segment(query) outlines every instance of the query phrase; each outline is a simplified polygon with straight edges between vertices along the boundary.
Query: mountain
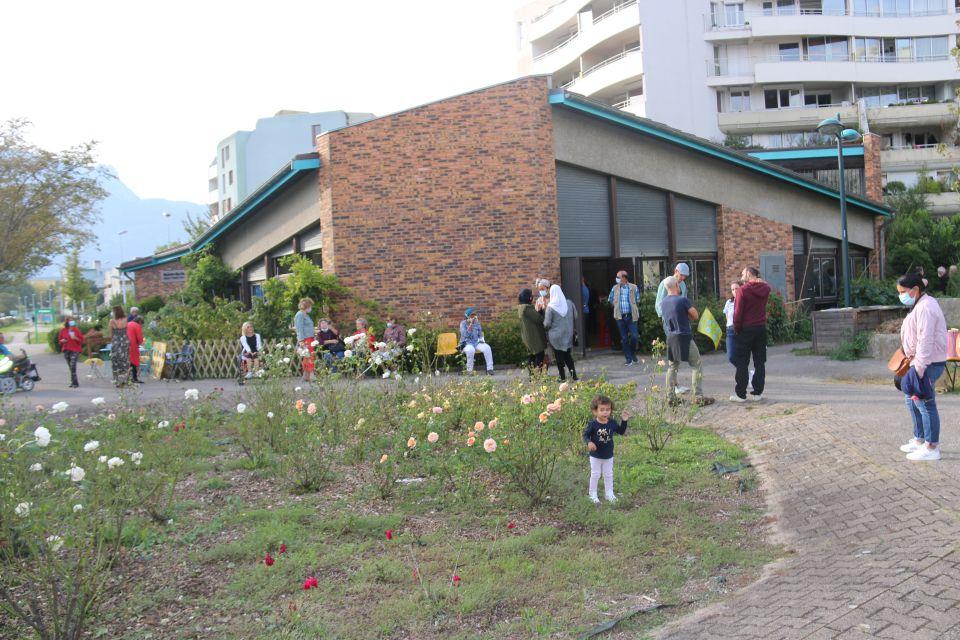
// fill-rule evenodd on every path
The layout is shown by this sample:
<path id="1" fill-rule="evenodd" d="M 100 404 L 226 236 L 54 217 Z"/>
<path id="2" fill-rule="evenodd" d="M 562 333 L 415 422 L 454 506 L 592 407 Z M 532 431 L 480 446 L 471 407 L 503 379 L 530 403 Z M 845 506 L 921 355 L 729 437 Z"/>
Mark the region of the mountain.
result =
<path id="1" fill-rule="evenodd" d="M 117 177 L 103 180 L 102 185 L 109 195 L 99 206 L 101 220 L 93 228 L 96 240 L 85 247 L 80 254 L 81 265 L 87 267 L 94 260 L 100 260 L 105 267 L 112 268 L 126 260 L 151 255 L 157 246 L 174 241 L 186 242 L 187 236 L 182 224 L 188 214 L 206 216 L 209 210 L 206 205 L 188 202 L 159 199 L 141 199 Z M 58 277 L 65 257 L 61 256 L 35 277 Z M 172 215 L 169 219 L 162 216 L 163 211 Z M 110 168 L 111 173 L 117 175 L 116 169 Z M 124 230 L 128 232 L 122 236 L 117 235 Z"/>

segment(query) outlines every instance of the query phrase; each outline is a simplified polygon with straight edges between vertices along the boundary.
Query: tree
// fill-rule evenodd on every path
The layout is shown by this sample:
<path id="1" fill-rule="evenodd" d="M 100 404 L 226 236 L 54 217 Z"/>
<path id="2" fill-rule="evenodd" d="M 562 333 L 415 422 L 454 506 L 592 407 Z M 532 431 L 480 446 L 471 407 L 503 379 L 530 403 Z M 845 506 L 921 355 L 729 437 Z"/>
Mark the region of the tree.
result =
<path id="1" fill-rule="evenodd" d="M 109 172 L 95 164 L 94 154 L 95 142 L 89 142 L 58 152 L 44 150 L 28 142 L 23 134 L 30 123 L 23 119 L 14 119 L 0 125 L 0 282 L 7 282 L 30 275 L 51 264 L 54 258 L 71 248 L 79 247 L 92 239 L 91 225 L 98 219 L 97 204 L 108 194 L 100 185 L 100 179 L 109 176 Z"/>
<path id="2" fill-rule="evenodd" d="M 210 220 L 200 215 L 196 218 L 188 211 L 186 217 L 183 221 L 183 226 L 188 235 L 190 243 L 195 241 L 209 229 L 211 225 Z"/>
<path id="3" fill-rule="evenodd" d="M 68 256 L 64 273 L 64 278 L 63 293 L 70 301 L 73 312 L 77 312 L 79 303 L 90 300 L 94 297 L 95 286 L 94 283 L 84 277 L 79 265 L 79 259 L 78 252 L 75 248 Z"/>
<path id="4" fill-rule="evenodd" d="M 196 253 L 186 255 L 181 260 L 187 271 L 187 283 L 184 289 L 184 297 L 188 300 L 196 302 L 203 301 L 211 302 L 215 297 L 226 298 L 235 292 L 237 273 L 226 266 L 220 258 L 207 248 Z"/>

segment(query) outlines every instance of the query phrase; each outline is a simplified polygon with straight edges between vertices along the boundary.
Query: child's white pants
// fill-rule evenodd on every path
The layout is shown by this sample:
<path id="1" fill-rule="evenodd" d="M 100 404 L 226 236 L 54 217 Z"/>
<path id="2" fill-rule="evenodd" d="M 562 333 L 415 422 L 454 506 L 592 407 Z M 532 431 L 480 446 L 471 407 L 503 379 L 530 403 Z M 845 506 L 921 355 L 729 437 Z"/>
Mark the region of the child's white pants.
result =
<path id="1" fill-rule="evenodd" d="M 606 459 L 600 459 L 589 456 L 591 471 L 589 483 L 589 497 L 597 497 L 598 481 L 602 473 L 604 481 L 605 494 L 608 499 L 614 497 L 613 488 L 613 457 Z"/>

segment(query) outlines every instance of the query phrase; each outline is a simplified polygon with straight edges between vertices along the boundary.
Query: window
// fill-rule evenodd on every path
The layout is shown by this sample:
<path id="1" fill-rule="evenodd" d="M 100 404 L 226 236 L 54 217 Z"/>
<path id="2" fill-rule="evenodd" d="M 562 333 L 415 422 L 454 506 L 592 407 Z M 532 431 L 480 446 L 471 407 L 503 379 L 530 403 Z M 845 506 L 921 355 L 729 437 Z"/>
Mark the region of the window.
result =
<path id="1" fill-rule="evenodd" d="M 833 257 L 815 257 L 811 259 L 812 275 L 811 286 L 813 297 L 818 298 L 832 298 L 837 296 L 838 286 L 836 268 L 836 259 Z"/>
<path id="2" fill-rule="evenodd" d="M 935 60 L 944 59 L 948 56 L 949 48 L 947 36 L 938 36 L 934 37 L 916 38 L 914 41 L 915 56 L 917 60 Z"/>
<path id="3" fill-rule="evenodd" d="M 232 208 L 232 198 L 227 198 L 226 201 L 226 205 L 225 212 L 229 212 Z"/>
<path id="4" fill-rule="evenodd" d="M 886 87 L 862 87 L 858 89 L 858 98 L 864 98 L 867 107 L 885 107 L 897 103 L 899 100 L 897 89 L 894 85 Z"/>
<path id="5" fill-rule="evenodd" d="M 694 288 L 697 298 L 710 297 L 717 297 L 716 261 L 712 259 L 698 259 L 694 261 Z"/>
<path id="6" fill-rule="evenodd" d="M 764 91 L 765 105 L 765 109 L 773 109 L 793 107 L 798 107 L 803 105 L 802 97 L 800 88 L 790 88 L 788 89 L 768 89 Z"/>
<path id="7" fill-rule="evenodd" d="M 804 39 L 804 49 L 808 60 L 813 61 L 830 61 L 837 60 L 842 61 L 849 58 L 848 40 L 843 37 L 812 37 Z"/>
<path id="8" fill-rule="evenodd" d="M 735 112 L 750 111 L 750 91 L 747 89 L 730 89 L 730 106 L 729 111 Z"/>
<path id="9" fill-rule="evenodd" d="M 777 0 L 777 15 L 795 15 L 799 13 L 797 4 L 797 0 Z"/>
<path id="10" fill-rule="evenodd" d="M 784 43 L 779 45 L 779 57 L 780 61 L 800 61 L 800 43 Z"/>
<path id="11" fill-rule="evenodd" d="M 935 85 L 926 85 L 925 86 L 909 87 L 899 87 L 899 101 L 902 103 L 922 103 L 929 102 L 935 99 Z"/>
<path id="12" fill-rule="evenodd" d="M 744 16 L 744 3 L 736 3 L 734 4 L 727 4 L 724 6 L 725 26 L 739 26 L 743 25 L 745 21 Z"/>
<path id="13" fill-rule="evenodd" d="M 316 250 L 308 251 L 303 253 L 303 256 L 307 258 L 313 264 L 321 268 L 323 267 L 322 256 L 322 250 L 318 249 Z"/>
<path id="14" fill-rule="evenodd" d="M 804 105 L 812 107 L 827 106 L 832 104 L 832 92 L 828 90 L 811 90 L 804 93 Z"/>
<path id="15" fill-rule="evenodd" d="M 250 291 L 251 299 L 256 298 L 264 298 L 264 295 L 262 283 L 252 283 L 249 285 Z"/>
<path id="16" fill-rule="evenodd" d="M 642 284 L 643 290 L 649 292 L 656 292 L 660 282 L 665 276 L 665 260 L 659 259 L 643 259 L 641 262 Z"/>
<path id="17" fill-rule="evenodd" d="M 867 260 L 866 256 L 850 256 L 850 268 L 851 280 L 855 280 L 862 277 L 868 277 Z"/>
<path id="18" fill-rule="evenodd" d="M 907 148 L 919 148 L 932 147 L 938 144 L 937 136 L 933 133 L 919 132 L 907 132 L 903 134 L 904 144 Z"/>
<path id="19" fill-rule="evenodd" d="M 233 185 L 234 181 L 234 173 L 231 169 L 228 173 L 228 183 L 229 185 Z"/>

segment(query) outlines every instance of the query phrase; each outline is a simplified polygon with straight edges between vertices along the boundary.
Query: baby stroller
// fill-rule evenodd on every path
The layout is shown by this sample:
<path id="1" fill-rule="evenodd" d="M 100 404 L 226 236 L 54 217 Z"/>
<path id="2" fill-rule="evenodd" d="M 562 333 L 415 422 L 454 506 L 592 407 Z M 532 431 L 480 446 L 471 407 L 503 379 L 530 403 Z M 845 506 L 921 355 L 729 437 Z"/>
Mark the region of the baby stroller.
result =
<path id="1" fill-rule="evenodd" d="M 35 365 L 22 349 L 20 356 L 14 359 L 6 356 L 0 356 L 0 393 L 12 395 L 18 388 L 28 392 L 33 390 L 35 383 L 41 380 Z"/>

